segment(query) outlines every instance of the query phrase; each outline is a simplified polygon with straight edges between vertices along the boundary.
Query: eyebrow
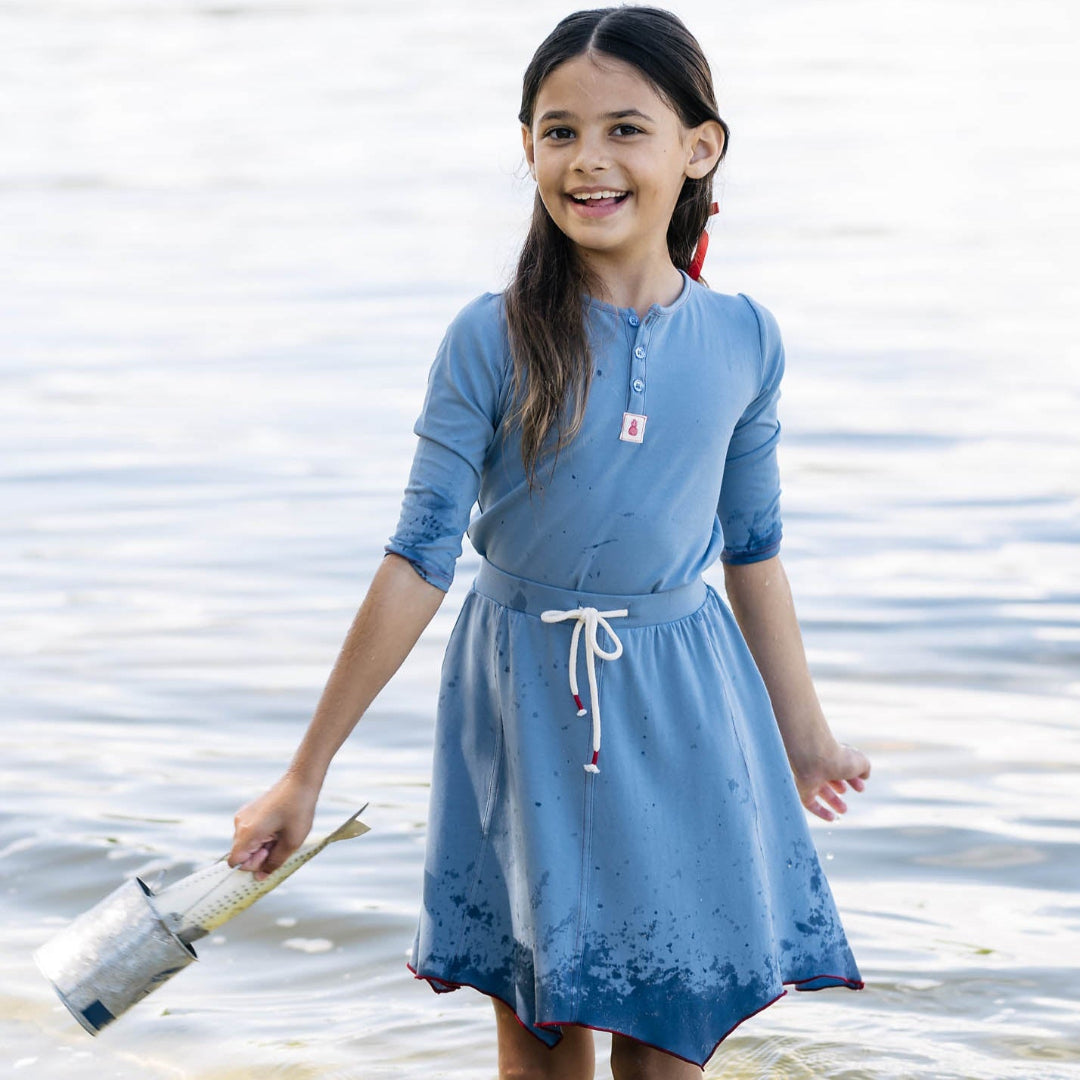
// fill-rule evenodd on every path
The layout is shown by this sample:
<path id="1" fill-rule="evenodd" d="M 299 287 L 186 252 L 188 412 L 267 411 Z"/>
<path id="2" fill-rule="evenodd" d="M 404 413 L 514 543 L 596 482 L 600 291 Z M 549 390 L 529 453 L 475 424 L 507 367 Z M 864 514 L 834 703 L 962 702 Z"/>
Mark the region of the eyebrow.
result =
<path id="1" fill-rule="evenodd" d="M 638 117 L 650 122 L 655 122 L 653 118 L 639 110 L 631 108 L 623 110 L 614 111 L 603 114 L 601 120 L 614 120 L 632 117 Z M 555 120 L 577 120 L 577 116 L 569 110 L 548 110 L 539 119 L 539 123 Z"/>

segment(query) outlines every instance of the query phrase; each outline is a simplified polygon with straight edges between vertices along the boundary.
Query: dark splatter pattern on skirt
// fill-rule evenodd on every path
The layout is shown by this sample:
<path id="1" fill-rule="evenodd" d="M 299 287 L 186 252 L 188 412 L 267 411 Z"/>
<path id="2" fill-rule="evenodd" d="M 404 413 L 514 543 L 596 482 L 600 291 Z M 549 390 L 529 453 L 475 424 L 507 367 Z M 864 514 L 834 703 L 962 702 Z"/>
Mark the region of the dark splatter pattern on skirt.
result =
<path id="1" fill-rule="evenodd" d="M 622 629 L 624 657 L 599 667 L 604 723 L 600 774 L 583 771 L 591 730 L 569 701 L 567 663 L 570 626 L 554 626 L 470 592 L 448 646 L 437 728 L 424 900 L 410 967 L 439 991 L 467 984 L 506 1001 L 531 1032 L 551 1046 L 568 1023 L 617 1031 L 700 1064 L 737 1024 L 784 994 L 784 983 L 807 989 L 862 984 L 801 807 L 764 686 L 730 612 L 711 589 L 699 610 L 672 622 Z"/>

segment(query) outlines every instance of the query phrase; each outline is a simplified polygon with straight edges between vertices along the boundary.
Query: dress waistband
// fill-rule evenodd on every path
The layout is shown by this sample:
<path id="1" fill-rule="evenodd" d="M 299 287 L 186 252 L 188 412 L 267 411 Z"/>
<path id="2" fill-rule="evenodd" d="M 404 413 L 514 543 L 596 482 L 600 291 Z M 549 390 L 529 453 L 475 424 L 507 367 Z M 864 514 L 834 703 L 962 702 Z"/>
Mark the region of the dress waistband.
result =
<path id="1" fill-rule="evenodd" d="M 673 621 L 695 612 L 706 599 L 707 585 L 700 577 L 687 584 L 663 591 L 640 594 L 607 594 L 566 589 L 537 582 L 500 570 L 482 558 L 480 568 L 473 585 L 476 591 L 507 607 L 539 618 L 545 610 L 590 607 L 598 609 L 627 609 L 628 614 L 619 619 L 619 627 L 634 627 Z"/>
<path id="2" fill-rule="evenodd" d="M 623 656 L 623 644 L 607 619 L 616 618 L 620 628 L 655 624 L 678 619 L 695 611 L 706 600 L 707 588 L 701 578 L 683 586 L 657 593 L 621 595 L 584 592 L 545 585 L 498 570 L 484 559 L 474 585 L 475 590 L 506 607 L 540 617 L 544 623 L 573 622 L 569 652 L 568 669 L 570 691 L 579 716 L 588 713 L 579 694 L 577 671 L 579 645 L 583 640 L 592 718 L 592 756 L 584 766 L 587 773 L 597 774 L 601 739 L 601 721 L 596 658 L 613 661 Z M 613 647 L 605 650 L 600 644 L 598 634 L 602 629 Z"/>

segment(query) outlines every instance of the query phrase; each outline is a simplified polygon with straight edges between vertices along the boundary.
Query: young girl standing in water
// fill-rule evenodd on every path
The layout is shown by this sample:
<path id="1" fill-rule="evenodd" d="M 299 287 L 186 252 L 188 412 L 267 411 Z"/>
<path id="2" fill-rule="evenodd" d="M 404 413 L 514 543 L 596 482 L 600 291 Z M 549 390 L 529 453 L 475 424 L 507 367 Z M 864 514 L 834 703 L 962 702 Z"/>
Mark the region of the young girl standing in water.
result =
<path id="1" fill-rule="evenodd" d="M 845 810 L 845 788 L 862 791 L 871 766 L 863 753 L 835 741 L 815 696 L 779 551 L 777 396 L 785 358 L 776 320 L 749 296 L 716 294 L 697 281 L 714 174 L 728 142 L 702 50 L 677 17 L 654 8 L 624 7 L 580 12 L 561 21 L 526 70 L 520 116 L 525 154 L 538 189 L 531 227 L 511 286 L 471 302 L 453 321 L 436 356 L 417 430 L 419 442 L 396 533 L 351 628 L 308 731 L 282 780 L 238 813 L 231 863 L 263 873 L 277 867 L 306 835 L 330 759 L 428 624 L 450 584 L 466 527 L 482 563 L 450 638 L 442 670 L 422 911 L 409 967 L 438 991 L 475 986 L 495 1002 L 501 1075 L 575 1079 L 593 1076 L 593 1028 L 611 1031 L 614 1077 L 694 1077 L 727 1032 L 794 987 L 863 986 L 808 830 L 804 808 L 829 821 Z M 719 557 L 724 565 L 728 607 L 700 574 Z"/>

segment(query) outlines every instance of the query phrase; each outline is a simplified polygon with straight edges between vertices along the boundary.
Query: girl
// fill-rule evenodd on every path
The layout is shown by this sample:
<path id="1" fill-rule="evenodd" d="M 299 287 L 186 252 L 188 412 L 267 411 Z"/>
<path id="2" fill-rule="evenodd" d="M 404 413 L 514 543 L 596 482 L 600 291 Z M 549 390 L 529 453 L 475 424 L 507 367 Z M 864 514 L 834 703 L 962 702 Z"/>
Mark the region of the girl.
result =
<path id="1" fill-rule="evenodd" d="M 435 358 L 417 431 L 419 442 L 398 525 L 290 768 L 272 789 L 239 812 L 230 863 L 262 873 L 275 869 L 306 835 L 329 760 L 418 638 L 449 588 L 465 527 L 483 562 L 450 638 L 442 671 L 422 911 L 409 967 L 438 992 L 473 985 L 495 1001 L 501 1076 L 592 1077 L 592 1028 L 610 1030 L 615 1077 L 692 1077 L 732 1028 L 786 991 L 862 985 L 801 808 L 830 821 L 845 810 L 844 790 L 862 791 L 870 762 L 830 734 L 811 683 L 779 550 L 776 402 L 785 357 L 775 318 L 751 298 L 714 293 L 697 281 L 713 178 L 728 141 L 701 49 L 676 16 L 648 7 L 620 7 L 571 14 L 543 42 L 526 71 L 520 117 L 525 155 L 538 188 L 531 228 L 509 289 L 474 300 L 454 319 Z M 729 608 L 700 575 L 718 556 L 724 565 Z"/>

